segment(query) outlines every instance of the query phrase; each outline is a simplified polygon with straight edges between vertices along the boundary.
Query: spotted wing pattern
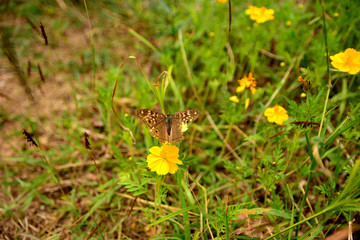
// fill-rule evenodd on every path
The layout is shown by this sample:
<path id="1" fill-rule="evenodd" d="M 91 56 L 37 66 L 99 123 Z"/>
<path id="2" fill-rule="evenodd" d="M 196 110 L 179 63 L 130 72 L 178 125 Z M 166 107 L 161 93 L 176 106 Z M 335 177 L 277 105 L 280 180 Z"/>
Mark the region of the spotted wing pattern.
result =
<path id="1" fill-rule="evenodd" d="M 163 134 L 163 128 L 164 128 L 166 132 L 166 116 L 161 113 L 152 110 L 146 109 L 142 109 L 137 111 L 137 117 L 141 119 L 143 121 L 145 125 L 150 131 L 151 136 L 152 136 L 160 140 L 161 139 L 160 135 Z"/>
<path id="2" fill-rule="evenodd" d="M 173 121 L 175 119 L 179 119 L 180 123 L 180 124 L 185 123 L 186 125 L 189 121 L 193 121 L 197 119 L 200 115 L 200 111 L 196 110 L 183 110 L 185 111 L 181 111 L 176 113 L 172 116 Z"/>

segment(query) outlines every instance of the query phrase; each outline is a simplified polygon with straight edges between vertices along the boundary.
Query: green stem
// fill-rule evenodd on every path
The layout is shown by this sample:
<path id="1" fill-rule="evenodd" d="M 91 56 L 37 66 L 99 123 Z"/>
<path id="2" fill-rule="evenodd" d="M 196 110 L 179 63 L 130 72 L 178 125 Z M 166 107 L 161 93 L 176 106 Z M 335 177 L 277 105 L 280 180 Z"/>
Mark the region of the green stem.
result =
<path id="1" fill-rule="evenodd" d="M 229 232 L 228 234 L 229 230 L 228 223 L 227 210 L 228 210 L 226 205 L 225 218 L 225 230 L 226 240 L 229 240 Z"/>
<path id="2" fill-rule="evenodd" d="M 337 133 L 342 126 L 349 120 L 349 117 L 346 117 L 340 125 L 331 133 L 329 137 L 328 136 L 324 142 L 326 143 L 326 140 L 330 139 L 333 135 Z"/>
<path id="3" fill-rule="evenodd" d="M 302 213 L 304 209 L 306 200 L 308 195 L 309 190 L 313 172 L 317 165 L 317 163 L 313 156 L 311 147 L 307 133 L 305 133 L 308 150 L 310 158 L 312 163 L 311 162 L 310 172 L 308 177 L 307 184 L 305 189 L 305 193 L 300 207 L 300 211 L 298 217 L 298 222 L 300 222 Z M 296 228 L 296 232 L 295 236 L 298 236 L 299 229 L 299 225 L 297 229 Z"/>
<path id="4" fill-rule="evenodd" d="M 331 88 L 331 83 L 329 67 L 329 57 L 328 48 L 327 33 L 325 19 L 325 11 L 324 4 L 323 0 L 321 0 L 322 11 L 323 29 L 325 45 L 326 53 L 327 74 L 328 83 L 327 88 L 328 86 L 326 98 L 322 115 L 320 126 L 318 134 L 319 138 L 321 135 L 322 129 L 326 111 L 327 106 L 330 92 Z"/>
<path id="5" fill-rule="evenodd" d="M 159 89 L 158 85 L 156 88 L 155 86 L 155 94 L 162 110 L 163 114 L 167 115 L 166 114 L 166 112 L 164 108 L 164 97 L 163 99 L 162 95 L 159 90 Z"/>
<path id="6" fill-rule="evenodd" d="M 90 20 L 87 6 L 86 1 L 87 0 L 84 0 L 84 4 L 87 16 L 89 26 L 90 30 L 90 34 L 89 32 L 91 42 L 92 50 L 92 54 L 93 70 L 93 86 L 95 92 L 96 90 L 96 84 L 95 71 L 96 73 L 95 66 L 95 51 L 93 38 L 92 33 L 92 29 Z"/>
<path id="7" fill-rule="evenodd" d="M 160 200 L 159 204 L 156 204 L 158 196 L 159 191 L 161 184 L 161 178 L 162 178 L 161 176 L 157 176 L 156 180 L 154 196 L 154 203 L 155 201 L 154 209 L 155 207 L 154 216 L 154 221 L 158 220 L 157 219 L 157 216 L 158 208 L 160 212 L 161 208 L 161 202 Z M 156 227 L 157 229 L 157 225 L 154 225 L 154 230 L 155 234 L 157 232 Z"/>
<path id="8" fill-rule="evenodd" d="M 179 191 L 179 196 L 182 209 L 187 208 L 187 206 L 182 189 L 181 188 L 185 189 L 185 183 L 182 178 L 182 175 L 179 173 L 182 171 L 178 171 L 177 177 L 178 187 L 180 188 Z M 184 220 L 185 238 L 185 240 L 190 240 L 191 238 L 190 227 L 190 223 L 189 216 L 188 212 L 184 212 L 183 216 Z"/>
<path id="9" fill-rule="evenodd" d="M 128 28 L 128 32 L 137 38 L 142 42 L 156 53 L 159 55 L 161 55 L 161 52 L 150 42 L 134 30 L 132 28 Z"/>
<path id="10" fill-rule="evenodd" d="M 288 227 L 275 234 L 268 237 L 263 240 L 268 240 L 273 238 L 295 227 L 300 225 L 301 224 L 311 220 L 311 219 L 315 218 L 320 215 L 325 214 L 323 213 L 327 212 L 327 209 L 326 209 L 322 211 L 318 213 L 317 213 L 310 217 L 296 223 L 295 224 Z"/>

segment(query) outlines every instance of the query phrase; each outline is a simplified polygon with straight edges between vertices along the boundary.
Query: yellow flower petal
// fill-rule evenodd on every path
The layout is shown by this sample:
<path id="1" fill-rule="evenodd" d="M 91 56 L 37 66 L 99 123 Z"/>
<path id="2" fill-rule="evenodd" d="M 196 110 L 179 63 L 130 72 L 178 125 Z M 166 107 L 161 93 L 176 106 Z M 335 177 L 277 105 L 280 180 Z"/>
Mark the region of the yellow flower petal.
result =
<path id="1" fill-rule="evenodd" d="M 267 108 L 264 113 L 265 116 L 268 117 L 272 116 L 274 113 L 274 112 L 273 108 Z"/>
<path id="2" fill-rule="evenodd" d="M 155 146 L 149 149 L 150 154 L 151 153 L 155 155 L 156 155 L 160 156 L 161 150 L 161 148 L 157 146 Z"/>
<path id="3" fill-rule="evenodd" d="M 167 162 L 162 159 L 158 160 L 160 161 L 151 162 L 153 163 L 148 163 L 148 167 L 153 171 L 157 171 L 159 168 L 163 168 L 161 167 Z"/>
<path id="4" fill-rule="evenodd" d="M 177 164 L 169 162 L 168 165 L 169 163 L 169 173 L 174 174 L 178 169 L 178 168 Z"/>
<path id="5" fill-rule="evenodd" d="M 251 71 L 248 75 L 248 77 L 247 77 L 249 81 L 252 81 L 256 79 L 253 77 Z"/>
<path id="6" fill-rule="evenodd" d="M 254 87 L 250 87 L 250 90 L 253 95 L 257 92 L 256 88 Z"/>
<path id="7" fill-rule="evenodd" d="M 359 52 L 352 48 L 349 48 L 344 51 L 346 52 L 341 52 L 332 56 L 330 56 L 331 61 L 332 60 L 331 64 L 337 69 L 343 72 L 347 72 L 350 74 L 357 74 L 360 70 L 360 52 Z"/>
<path id="8" fill-rule="evenodd" d="M 239 100 L 237 96 L 235 95 L 231 97 L 230 96 L 229 100 L 236 103 L 239 103 Z"/>
<path id="9" fill-rule="evenodd" d="M 276 124 L 281 125 L 290 118 L 289 117 L 287 113 L 287 111 L 281 106 L 277 105 L 272 108 L 267 108 L 264 113 L 264 116 L 266 116 L 268 121 L 268 122 L 273 123 L 275 122 Z"/>
<path id="10" fill-rule="evenodd" d="M 247 110 L 249 105 L 250 99 L 251 98 L 246 98 L 245 103 L 245 110 Z"/>
<path id="11" fill-rule="evenodd" d="M 245 12 L 246 15 L 251 15 L 255 10 L 256 12 L 257 7 L 250 5 L 246 11 Z"/>
<path id="12" fill-rule="evenodd" d="M 151 155 L 148 155 L 147 160 L 148 163 L 152 163 L 156 161 L 158 161 L 162 159 L 161 157 L 153 154 L 149 154 Z"/>
<path id="13" fill-rule="evenodd" d="M 177 158 L 171 158 L 167 159 L 167 160 L 170 165 L 172 163 L 182 165 L 183 164 L 182 161 Z"/>
<path id="14" fill-rule="evenodd" d="M 159 165 L 158 165 L 156 169 L 156 173 L 159 175 L 166 175 L 169 171 L 169 164 L 164 160 L 165 161 L 161 161 Z"/>
<path id="15" fill-rule="evenodd" d="M 254 77 L 253 78 L 251 71 L 246 78 L 246 76 L 239 80 L 238 81 L 240 86 L 238 88 L 237 86 L 236 92 L 240 93 L 244 91 L 246 89 L 250 89 L 250 90 L 254 95 L 256 92 L 256 88 L 255 90 L 256 85 L 256 81 Z"/>
<path id="16" fill-rule="evenodd" d="M 240 93 L 244 91 L 245 89 L 245 85 L 239 85 L 241 86 L 237 87 L 236 92 Z"/>
<path id="17" fill-rule="evenodd" d="M 275 11 L 272 9 L 268 9 L 265 7 L 264 6 L 260 8 L 253 6 L 249 6 L 248 10 L 246 12 L 250 17 L 251 20 L 255 20 L 257 23 L 261 23 L 274 19 L 274 16 L 271 15 L 273 15 Z"/>
<path id="18" fill-rule="evenodd" d="M 179 156 L 178 151 L 179 153 L 179 149 L 175 146 L 167 145 L 163 145 L 163 152 L 165 152 L 166 156 L 167 159 L 172 158 L 178 158 Z"/>

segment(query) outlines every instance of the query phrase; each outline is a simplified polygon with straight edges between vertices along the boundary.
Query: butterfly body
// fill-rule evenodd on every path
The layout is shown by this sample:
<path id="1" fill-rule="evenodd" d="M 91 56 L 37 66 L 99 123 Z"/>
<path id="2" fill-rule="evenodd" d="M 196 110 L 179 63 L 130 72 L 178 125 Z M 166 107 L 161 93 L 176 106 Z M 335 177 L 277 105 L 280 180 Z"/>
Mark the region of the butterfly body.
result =
<path id="1" fill-rule="evenodd" d="M 147 109 L 142 109 L 137 111 L 137 115 L 144 123 L 149 130 L 151 135 L 159 140 L 161 144 L 166 142 L 171 143 L 175 143 L 179 142 L 183 139 L 182 132 L 182 125 L 195 120 L 200 116 L 200 112 L 196 110 L 187 110 L 178 112 L 172 115 L 168 113 L 167 115 L 162 114 L 162 113 Z"/>
<path id="2" fill-rule="evenodd" d="M 169 113 L 167 113 L 166 120 L 167 132 L 170 137 L 171 132 L 172 122 L 171 114 Z"/>

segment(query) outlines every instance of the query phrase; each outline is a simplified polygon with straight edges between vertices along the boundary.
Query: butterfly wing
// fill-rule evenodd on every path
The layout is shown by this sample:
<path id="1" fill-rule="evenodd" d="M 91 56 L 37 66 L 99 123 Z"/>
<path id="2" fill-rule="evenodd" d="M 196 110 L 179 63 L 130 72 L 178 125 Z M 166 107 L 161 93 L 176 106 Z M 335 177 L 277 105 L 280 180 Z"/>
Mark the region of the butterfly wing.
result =
<path id="1" fill-rule="evenodd" d="M 175 119 L 179 119 L 179 120 L 181 124 L 183 123 L 187 124 L 189 121 L 193 121 L 197 119 L 200 115 L 200 111 L 196 110 L 183 110 L 185 111 L 181 111 L 176 113 L 172 116 L 173 121 Z"/>
<path id="2" fill-rule="evenodd" d="M 151 135 L 152 136 L 158 139 L 163 139 L 162 135 L 164 130 L 163 129 L 164 127 L 166 132 L 166 116 L 161 113 L 152 110 L 146 109 L 142 109 L 137 111 L 137 117 L 141 119 L 149 130 Z"/>
<path id="3" fill-rule="evenodd" d="M 173 143 L 177 143 L 183 140 L 182 129 L 182 123 L 180 118 L 172 118 L 171 133 L 170 131 L 169 141 Z"/>
<path id="4" fill-rule="evenodd" d="M 197 119 L 200 115 L 200 111 L 194 110 L 185 110 L 175 113 L 172 117 L 172 124 L 170 136 L 170 142 L 176 143 L 182 141 L 183 138 L 182 133 L 182 124 L 186 124 L 190 121 L 193 121 Z"/>
<path id="5" fill-rule="evenodd" d="M 153 111 L 153 110 L 146 109 L 142 109 L 137 111 L 137 117 L 141 119 L 144 123 L 146 127 L 150 130 L 153 128 L 162 121 L 166 119 L 166 116 L 161 113 Z"/>

